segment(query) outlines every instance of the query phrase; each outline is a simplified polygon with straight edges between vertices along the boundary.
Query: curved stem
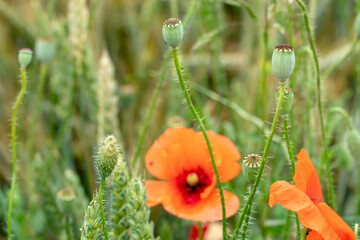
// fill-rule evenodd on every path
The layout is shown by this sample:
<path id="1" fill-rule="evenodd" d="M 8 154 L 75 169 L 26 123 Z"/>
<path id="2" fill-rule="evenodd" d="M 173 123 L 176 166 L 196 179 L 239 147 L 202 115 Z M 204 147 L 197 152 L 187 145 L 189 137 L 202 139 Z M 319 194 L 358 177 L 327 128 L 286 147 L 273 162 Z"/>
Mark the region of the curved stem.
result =
<path id="1" fill-rule="evenodd" d="M 107 227 L 106 222 L 104 211 L 103 204 L 103 194 L 104 188 L 105 178 L 102 177 L 100 182 L 99 191 L 99 201 L 100 215 L 102 222 L 103 229 L 105 238 L 105 240 L 109 240 Z"/>
<path id="2" fill-rule="evenodd" d="M 329 119 L 330 115 L 334 113 L 338 113 L 342 115 L 347 122 L 349 129 L 351 130 L 353 129 L 353 125 L 351 119 L 349 115 L 343 108 L 339 107 L 332 107 L 329 111 L 327 117 L 327 122 L 329 122 Z"/>
<path id="3" fill-rule="evenodd" d="M 26 88 L 27 78 L 26 73 L 26 69 L 25 67 L 21 67 L 20 69 L 22 84 L 20 92 L 17 98 L 14 106 L 11 124 L 11 133 L 12 155 L 12 162 L 13 166 L 12 171 L 12 179 L 10 195 L 9 199 L 8 220 L 7 226 L 8 230 L 8 239 L 11 239 L 11 220 L 13 204 L 13 200 L 14 196 L 15 188 L 17 173 L 17 166 L 16 145 L 16 121 L 18 109 L 20 105 L 21 101 L 24 96 Z"/>
<path id="4" fill-rule="evenodd" d="M 176 71 L 179 79 L 180 84 L 189 107 L 192 113 L 199 125 L 206 141 L 210 156 L 217 182 L 217 184 L 220 194 L 222 208 L 222 212 L 223 234 L 223 239 L 225 240 L 227 239 L 226 230 L 226 214 L 225 203 L 222 186 L 216 165 L 213 153 L 211 146 L 210 141 L 206 132 L 206 129 L 194 106 L 188 93 L 185 84 L 181 71 L 177 52 L 177 48 L 172 50 Z"/>
<path id="5" fill-rule="evenodd" d="M 323 149 L 322 160 L 322 166 L 326 165 L 325 166 L 327 174 L 328 182 L 328 188 L 330 200 L 330 204 L 332 208 L 336 211 L 336 207 L 333 183 L 330 166 L 327 148 L 327 139 L 325 131 L 325 126 L 324 122 L 322 105 L 321 96 L 321 84 L 320 67 L 315 45 L 311 32 L 310 26 L 308 18 L 307 9 L 304 3 L 300 0 L 296 0 L 302 11 L 305 23 L 305 27 L 307 32 L 308 38 L 315 64 L 316 71 L 317 93 L 317 99 L 320 122 Z M 320 175 L 322 175 L 322 171 L 320 171 Z"/>
<path id="6" fill-rule="evenodd" d="M 275 133 L 276 127 L 280 114 L 280 109 L 283 101 L 284 95 L 284 86 L 282 83 L 280 86 L 280 92 L 277 104 L 275 115 L 272 124 L 269 136 L 266 143 L 262 157 L 262 158 L 256 179 L 253 187 L 243 209 L 238 223 L 233 235 L 232 240 L 236 239 L 239 233 L 239 229 L 240 229 L 244 220 L 245 216 L 251 207 L 256 193 L 256 191 L 260 183 L 263 172 L 265 165 L 266 159 L 268 155 L 273 137 Z"/>
<path id="7" fill-rule="evenodd" d="M 160 78 L 156 87 L 155 92 L 152 98 L 150 107 L 143 125 L 141 131 L 136 147 L 134 155 L 132 158 L 131 163 L 132 168 L 133 170 L 135 166 L 141 152 L 145 136 L 152 116 L 155 109 L 158 97 L 162 88 L 165 77 L 166 69 L 167 71 L 167 66 L 171 56 L 171 49 L 169 49 L 166 54 L 162 67 Z M 189 21 L 195 9 L 198 0 L 194 0 L 183 22 L 184 29 L 185 27 Z"/>

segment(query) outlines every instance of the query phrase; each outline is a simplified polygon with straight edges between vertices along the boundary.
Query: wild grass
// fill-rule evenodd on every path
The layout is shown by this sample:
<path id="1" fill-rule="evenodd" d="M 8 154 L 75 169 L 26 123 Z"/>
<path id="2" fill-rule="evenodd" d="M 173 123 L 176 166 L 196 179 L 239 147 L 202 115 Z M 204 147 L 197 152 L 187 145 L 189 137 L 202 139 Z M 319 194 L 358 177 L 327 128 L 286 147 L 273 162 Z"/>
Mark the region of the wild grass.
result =
<path id="1" fill-rule="evenodd" d="M 104 206 L 110 238 L 127 239 L 187 239 L 192 222 L 179 219 L 157 206 L 150 210 L 143 204 L 146 200 L 144 180 L 152 177 L 146 172 L 144 157 L 151 144 L 169 127 L 181 125 L 201 131 L 182 94 L 176 69 L 182 74 L 196 111 L 207 129 L 226 136 L 233 142 L 243 157 L 252 153 L 262 155 L 271 129 L 275 113 L 278 82 L 271 69 L 271 55 L 275 45 L 286 43 L 294 46 L 296 58 L 295 70 L 286 85 L 294 90 L 294 104 L 287 120 L 280 117 L 268 155 L 264 160 L 264 172 L 248 208 L 243 208 L 249 197 L 250 183 L 242 173 L 229 183 L 223 184 L 224 189 L 234 192 L 240 199 L 240 212 L 227 221 L 228 234 L 232 235 L 244 209 L 252 214 L 242 216 L 245 222 L 239 236 L 249 239 L 295 239 L 297 226 L 294 215 L 280 206 L 270 208 L 268 204 L 270 185 L 278 180 L 291 181 L 293 172 L 290 160 L 302 147 L 306 149 L 319 173 L 325 201 L 353 228 L 360 220 L 360 163 L 358 159 L 360 146 L 360 64 L 359 40 L 360 21 L 355 18 L 360 12 L 360 1 L 274 0 L 182 0 L 138 0 L 109 1 L 3 0 L 0 5 L 0 238 L 5 239 L 8 233 L 7 216 L 13 169 L 11 139 L 11 121 L 14 103 L 21 87 L 19 65 L 17 59 L 19 48 L 34 48 L 39 39 L 50 39 L 55 46 L 55 55 L 44 62 L 35 51 L 32 62 L 27 68 L 27 88 L 16 118 L 16 141 L 17 181 L 15 185 L 12 212 L 12 239 L 101 239 L 103 232 L 98 193 L 100 178 L 96 163 L 97 145 L 108 135 L 113 134 L 122 146 L 125 158 L 114 168 L 116 172 L 104 181 Z M 178 69 L 174 68 L 172 51 L 164 42 L 161 31 L 164 20 L 175 16 L 183 21 L 184 37 L 177 51 L 180 60 Z M 63 212 L 57 198 L 58 190 L 71 187 L 76 196 L 70 205 L 70 214 Z M 135 200 L 126 204 L 119 204 L 127 198 Z M 130 193 L 129 188 L 138 189 Z"/>

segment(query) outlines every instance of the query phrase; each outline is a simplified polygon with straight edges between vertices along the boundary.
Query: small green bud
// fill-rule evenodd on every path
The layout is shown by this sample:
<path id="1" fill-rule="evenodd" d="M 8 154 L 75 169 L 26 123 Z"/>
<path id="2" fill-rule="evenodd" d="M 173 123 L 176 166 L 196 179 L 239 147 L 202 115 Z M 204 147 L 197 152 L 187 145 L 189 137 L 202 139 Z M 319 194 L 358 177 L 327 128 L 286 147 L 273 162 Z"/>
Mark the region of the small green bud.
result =
<path id="1" fill-rule="evenodd" d="M 170 18 L 166 20 L 165 21 L 162 29 L 163 37 L 166 43 L 173 48 L 176 48 L 180 43 L 183 37 L 183 27 L 181 22 L 182 21 L 176 18 Z"/>
<path id="2" fill-rule="evenodd" d="M 59 190 L 57 194 L 57 202 L 59 207 L 63 214 L 67 214 L 71 213 L 72 206 L 73 200 L 74 200 L 76 196 L 74 191 L 73 190 L 73 189 L 68 188 L 64 188 L 60 190 Z"/>
<path id="3" fill-rule="evenodd" d="M 36 40 L 35 45 L 35 54 L 38 59 L 42 62 L 46 62 L 52 59 L 55 54 L 55 45 L 54 41 L 50 38 L 40 38 Z"/>
<path id="4" fill-rule="evenodd" d="M 354 158 L 357 159 L 360 155 L 360 135 L 358 131 L 354 128 L 348 133 L 347 139 L 348 145 L 351 153 Z"/>
<path id="5" fill-rule="evenodd" d="M 289 78 L 292 73 L 294 69 L 295 63 L 295 59 L 294 48 L 291 46 L 286 44 L 283 44 L 275 46 L 272 57 L 272 67 L 275 74 L 280 81 L 280 82 L 284 82 Z"/>
<path id="6" fill-rule="evenodd" d="M 353 168 L 354 164 L 354 159 L 347 145 L 345 144 L 339 144 L 341 145 L 337 146 L 335 151 L 334 152 L 337 162 L 338 163 L 340 168 L 345 170 L 349 170 Z"/>
<path id="7" fill-rule="evenodd" d="M 285 88 L 284 96 L 283 99 L 282 104 L 280 110 L 280 115 L 283 117 L 287 117 L 292 108 L 294 98 L 294 94 L 292 89 L 290 88 Z M 277 102 L 280 95 L 279 89 L 276 93 L 276 101 L 277 99 Z"/>
<path id="8" fill-rule="evenodd" d="M 118 144 L 117 140 L 114 136 L 110 135 L 110 136 L 106 137 L 101 147 L 99 148 L 97 160 L 98 169 L 99 173 L 102 178 L 107 178 L 112 172 L 115 167 L 120 154 L 121 153 L 119 144 Z"/>
<path id="9" fill-rule="evenodd" d="M 261 156 L 257 154 L 250 154 L 246 156 L 245 157 L 243 161 L 243 172 L 245 176 L 251 184 L 254 183 L 257 176 L 258 169 L 261 163 Z"/>
<path id="10" fill-rule="evenodd" d="M 27 48 L 24 48 L 19 50 L 18 59 L 19 63 L 21 67 L 26 68 L 30 63 L 32 59 L 33 52 L 32 50 Z"/>

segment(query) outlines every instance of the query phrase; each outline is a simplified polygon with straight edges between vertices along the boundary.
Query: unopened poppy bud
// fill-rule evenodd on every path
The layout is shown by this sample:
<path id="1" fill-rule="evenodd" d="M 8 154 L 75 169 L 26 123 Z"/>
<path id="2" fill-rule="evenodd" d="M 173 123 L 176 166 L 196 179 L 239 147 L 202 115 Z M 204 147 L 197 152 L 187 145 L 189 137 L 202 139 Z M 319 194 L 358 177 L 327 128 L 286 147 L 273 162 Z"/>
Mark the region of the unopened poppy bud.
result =
<path id="1" fill-rule="evenodd" d="M 336 148 L 335 154 L 337 162 L 338 163 L 340 168 L 345 170 L 349 170 L 354 166 L 354 162 L 353 157 L 348 147 L 346 144 L 342 144 Z"/>
<path id="2" fill-rule="evenodd" d="M 348 145 L 351 153 L 354 158 L 358 158 L 360 155 L 360 136 L 359 132 L 355 129 L 353 128 L 348 134 L 347 139 Z"/>
<path id="3" fill-rule="evenodd" d="M 176 18 L 170 18 L 166 20 L 165 21 L 162 29 L 163 37 L 166 43 L 173 48 L 176 48 L 180 43 L 183 37 L 183 27 L 181 22 L 182 21 Z"/>
<path id="4" fill-rule="evenodd" d="M 280 81 L 280 82 L 284 82 L 289 78 L 292 73 L 294 69 L 295 63 L 295 59 L 294 48 L 291 46 L 286 44 L 283 44 L 275 46 L 272 57 L 272 67 L 275 74 Z"/>
<path id="5" fill-rule="evenodd" d="M 46 62 L 52 59 L 55 54 L 55 44 L 53 40 L 49 38 L 40 38 L 36 40 L 35 45 L 35 54 L 38 59 L 42 62 Z"/>
<path id="6" fill-rule="evenodd" d="M 282 104 L 280 109 L 280 113 L 282 117 L 287 117 L 290 112 L 292 108 L 294 96 L 293 90 L 290 88 L 285 88 L 284 96 L 283 99 Z M 276 101 L 277 99 L 277 102 L 280 95 L 279 89 L 276 93 Z"/>
<path id="7" fill-rule="evenodd" d="M 60 209 L 64 214 L 68 214 L 71 213 L 72 203 L 76 196 L 74 191 L 72 189 L 68 188 L 62 188 L 64 189 L 60 189 L 57 194 L 57 199 L 58 205 Z"/>
<path id="8" fill-rule="evenodd" d="M 243 173 L 250 183 L 254 183 L 257 176 L 258 168 L 260 167 L 261 161 L 261 156 L 257 154 L 250 154 L 246 156 L 245 157 L 243 161 Z"/>
<path id="9" fill-rule="evenodd" d="M 27 48 L 24 48 L 19 50 L 18 59 L 19 63 L 21 67 L 26 68 L 30 63 L 32 59 L 33 52 L 32 50 Z"/>
<path id="10" fill-rule="evenodd" d="M 108 177 L 112 172 L 115 167 L 120 154 L 121 154 L 120 147 L 118 143 L 116 138 L 114 136 L 110 135 L 110 136 L 106 137 L 102 145 L 99 149 L 97 159 L 98 170 L 101 177 L 104 178 Z"/>

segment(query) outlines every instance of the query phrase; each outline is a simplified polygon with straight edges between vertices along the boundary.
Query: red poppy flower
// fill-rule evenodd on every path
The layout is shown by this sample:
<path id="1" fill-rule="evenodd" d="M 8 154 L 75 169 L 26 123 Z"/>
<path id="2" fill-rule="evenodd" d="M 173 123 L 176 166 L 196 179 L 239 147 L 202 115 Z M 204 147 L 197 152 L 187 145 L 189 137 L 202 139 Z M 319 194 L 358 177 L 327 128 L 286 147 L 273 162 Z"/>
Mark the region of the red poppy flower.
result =
<path id="1" fill-rule="evenodd" d="M 152 175 L 164 181 L 150 180 L 146 181 L 147 201 L 147 205 L 151 207 L 162 203 L 165 210 L 174 215 L 182 219 L 204 222 L 216 221 L 222 219 L 222 211 L 219 191 L 216 187 L 216 180 L 212 165 L 210 155 L 203 134 L 183 127 L 169 128 L 155 141 L 145 156 L 146 168 Z M 210 131 L 207 132 L 209 137 L 220 178 L 222 183 L 230 180 L 237 176 L 241 170 L 241 165 L 237 162 L 240 158 L 240 154 L 233 143 L 227 138 Z M 238 209 L 240 204 L 237 196 L 227 191 L 224 191 L 225 204 L 226 210 L 226 218 L 234 215 Z"/>
<path id="2" fill-rule="evenodd" d="M 278 202 L 285 208 L 292 211 L 297 212 L 300 221 L 302 225 L 310 230 L 306 240 L 318 240 L 316 239 L 335 240 L 340 239 L 345 240 L 356 239 L 354 232 L 352 230 L 326 203 L 322 202 L 322 192 L 320 182 L 316 170 L 309 157 L 306 151 L 303 148 L 297 156 L 298 160 L 296 164 L 296 170 L 293 178 L 295 185 L 289 183 L 284 181 L 278 181 L 271 185 L 269 203 L 270 207 L 273 207 Z"/>

